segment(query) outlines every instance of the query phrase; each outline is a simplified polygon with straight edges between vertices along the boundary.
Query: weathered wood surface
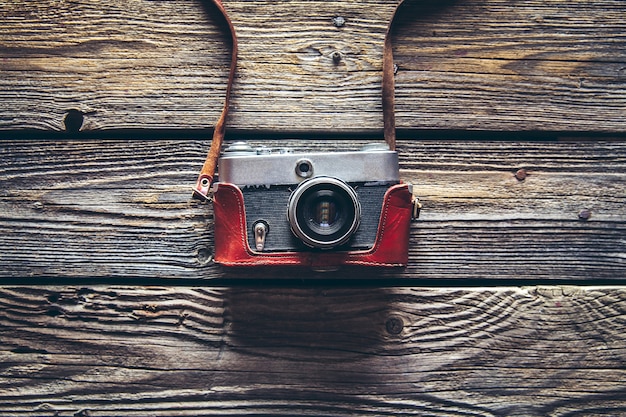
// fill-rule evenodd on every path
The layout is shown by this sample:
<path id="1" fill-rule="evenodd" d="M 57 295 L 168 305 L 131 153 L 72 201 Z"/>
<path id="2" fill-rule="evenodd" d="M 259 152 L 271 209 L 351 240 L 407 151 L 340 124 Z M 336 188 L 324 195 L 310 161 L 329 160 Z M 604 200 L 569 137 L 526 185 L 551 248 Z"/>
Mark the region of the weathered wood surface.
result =
<path id="1" fill-rule="evenodd" d="M 409 268 L 385 273 L 385 277 L 431 279 L 491 279 L 508 280 L 531 279 L 579 280 L 625 279 L 626 227 L 626 146 L 620 142 L 512 142 L 408 141 L 400 143 L 403 179 L 412 182 L 425 207 L 421 220 L 413 224 Z M 210 262 L 213 245 L 211 206 L 192 201 L 190 191 L 208 146 L 207 141 L 52 141 L 3 141 L 0 152 L 0 276 L 21 278 L 34 283 L 36 277 L 119 278 L 214 278 L 228 276 L 250 276 L 251 272 L 229 274 Z M 294 146 L 298 149 L 318 150 L 329 144 L 321 143 L 305 145 L 301 141 L 264 143 Z M 347 141 L 334 145 L 334 150 L 360 146 L 355 141 Z M 528 174 L 522 182 L 514 174 L 522 168 Z M 302 277 L 301 273 L 279 274 L 287 278 Z M 591 215 L 586 221 L 579 217 L 585 210 Z M 346 277 L 344 271 L 327 277 Z"/>
<path id="2" fill-rule="evenodd" d="M 397 121 L 400 128 L 413 129 L 626 131 L 626 3 L 614 0 L 544 1 L 475 0 L 457 1 L 413 0 L 401 12 L 395 38 L 397 73 Z M 87 113 L 84 129 L 149 128 L 210 128 L 220 112 L 228 63 L 228 49 L 215 12 L 208 1 L 73 1 L 25 1 L 0 3 L 0 129 L 62 130 L 65 111 L 73 108 Z M 229 0 L 224 3 L 240 36 L 240 58 L 230 126 L 246 130 L 349 131 L 382 129 L 380 90 L 384 30 L 398 0 L 372 1 L 254 1 Z M 335 16 L 342 16 L 346 23 L 342 28 L 332 24 Z M 343 57 L 337 65 L 331 57 L 337 51 Z"/>
<path id="3" fill-rule="evenodd" d="M 0 3 L 0 284 L 0 411 L 1 416 L 345 415 L 588 416 L 626 415 L 626 239 L 626 145 L 618 139 L 626 133 L 626 2 L 604 0 L 511 2 L 506 0 L 412 1 L 401 14 L 395 37 L 397 110 L 403 178 L 414 183 L 425 205 L 422 219 L 412 227 L 410 265 L 406 270 L 337 272 L 299 288 L 294 281 L 272 281 L 273 287 L 263 287 L 264 278 L 321 278 L 313 273 L 288 271 L 226 272 L 212 263 L 211 207 L 191 200 L 190 191 L 209 145 L 197 133 L 210 130 L 221 108 L 229 52 L 211 4 L 201 1 L 25 1 Z M 353 148 L 359 142 L 310 140 L 324 134 L 374 137 L 381 131 L 380 76 L 383 34 L 396 1 L 224 1 L 240 35 L 240 63 L 233 99 L 229 137 L 299 131 L 307 140 L 265 142 L 315 150 Z M 526 141 L 501 132 L 558 131 L 564 137 L 603 131 L 587 141 Z M 69 108 L 87 113 L 79 135 L 44 135 L 62 129 Z M 451 281 L 465 285 L 514 285 L 524 281 L 529 287 L 442 288 Z M 421 140 L 429 129 L 459 132 L 450 139 Z M 257 278 L 217 289 L 211 278 Z M 610 287 L 536 286 L 569 282 L 614 284 Z M 187 139 L 148 141 L 160 129 Z M 432 288 L 389 287 L 401 283 L 439 285 Z M 495 131 L 485 140 L 464 130 Z M 346 18 L 343 28 L 332 24 L 335 16 Z M 22 141 L 31 128 L 41 133 Z M 333 281 L 353 277 L 378 280 Z M 125 140 L 101 140 L 126 134 Z"/>
<path id="4" fill-rule="evenodd" d="M 556 287 L 457 289 L 381 288 L 359 289 L 298 288 L 288 289 L 82 286 L 68 287 L 5 287 L 0 289 L 2 338 L 0 342 L 0 414 L 4 416 L 105 416 L 302 415 L 540 416 L 617 416 L 626 414 L 626 293 L 623 289 Z"/>

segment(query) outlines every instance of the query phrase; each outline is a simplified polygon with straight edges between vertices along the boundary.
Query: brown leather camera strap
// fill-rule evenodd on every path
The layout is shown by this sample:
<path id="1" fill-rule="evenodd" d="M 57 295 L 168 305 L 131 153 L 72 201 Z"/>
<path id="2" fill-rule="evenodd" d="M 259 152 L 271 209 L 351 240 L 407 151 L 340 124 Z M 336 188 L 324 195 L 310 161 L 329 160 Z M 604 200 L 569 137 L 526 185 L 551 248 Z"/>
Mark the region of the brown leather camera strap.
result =
<path id="1" fill-rule="evenodd" d="M 383 49 L 382 93 L 383 124 L 384 126 L 384 138 L 390 149 L 395 151 L 396 147 L 395 107 L 395 75 L 396 71 L 394 63 L 392 44 L 392 32 L 396 16 L 404 0 L 400 0 L 394 11 L 386 31 Z"/>
<path id="2" fill-rule="evenodd" d="M 238 49 L 237 36 L 233 25 L 227 14 L 220 0 L 213 0 L 213 2 L 221 14 L 230 32 L 232 49 L 230 66 L 223 109 L 219 118 L 215 125 L 210 149 L 200 173 L 194 191 L 194 196 L 203 199 L 209 199 L 209 194 L 213 181 L 225 133 L 226 119 L 228 114 L 232 87 L 236 70 Z"/>
<path id="3" fill-rule="evenodd" d="M 236 69 L 238 45 L 235 29 L 227 14 L 220 0 L 212 0 L 228 26 L 232 40 L 232 50 L 230 68 L 226 89 L 224 105 L 220 116 L 215 125 L 211 146 L 194 188 L 194 196 L 203 199 L 209 199 L 209 195 L 215 174 L 225 132 L 225 128 L 230 102 L 230 97 Z M 395 73 L 391 40 L 394 21 L 397 13 L 404 0 L 400 0 L 394 11 L 386 32 L 383 50 L 382 95 L 382 101 L 384 132 L 384 138 L 390 149 L 395 150 L 396 135 L 395 130 L 395 83 L 394 79 Z"/>

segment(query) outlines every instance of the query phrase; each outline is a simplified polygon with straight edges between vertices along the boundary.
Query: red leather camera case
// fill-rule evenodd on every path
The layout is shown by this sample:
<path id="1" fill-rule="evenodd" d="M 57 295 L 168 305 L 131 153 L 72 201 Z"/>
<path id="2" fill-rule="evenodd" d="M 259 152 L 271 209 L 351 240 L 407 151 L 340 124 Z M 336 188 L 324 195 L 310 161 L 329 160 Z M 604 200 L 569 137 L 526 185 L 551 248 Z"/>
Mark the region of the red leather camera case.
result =
<path id="1" fill-rule="evenodd" d="M 227 183 L 218 183 L 214 196 L 215 242 L 215 261 L 219 264 L 235 267 L 262 266 L 303 266 L 322 269 L 346 265 L 388 267 L 397 267 L 406 266 L 408 259 L 408 253 L 410 226 L 413 207 L 411 194 L 407 184 L 400 184 L 390 187 L 385 194 L 375 243 L 371 249 L 350 251 L 270 252 L 261 252 L 253 251 L 248 244 L 243 193 L 237 186 Z"/>

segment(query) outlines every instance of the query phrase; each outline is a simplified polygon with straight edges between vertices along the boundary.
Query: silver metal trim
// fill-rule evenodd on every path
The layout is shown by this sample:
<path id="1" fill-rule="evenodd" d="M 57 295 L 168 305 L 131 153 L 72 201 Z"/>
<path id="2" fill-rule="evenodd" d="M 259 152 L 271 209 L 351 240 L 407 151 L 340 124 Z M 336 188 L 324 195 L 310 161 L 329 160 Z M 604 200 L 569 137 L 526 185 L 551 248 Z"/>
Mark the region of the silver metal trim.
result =
<path id="1" fill-rule="evenodd" d="M 329 176 L 340 178 L 346 182 L 399 182 L 399 175 L 398 154 L 394 151 L 352 151 L 348 152 L 291 153 L 281 154 L 255 155 L 244 155 L 240 154 L 232 155 L 224 154 L 219 161 L 219 181 L 231 183 L 240 186 L 263 186 L 297 184 L 307 179 L 298 175 L 296 162 L 305 159 L 311 162 L 315 176 Z"/>

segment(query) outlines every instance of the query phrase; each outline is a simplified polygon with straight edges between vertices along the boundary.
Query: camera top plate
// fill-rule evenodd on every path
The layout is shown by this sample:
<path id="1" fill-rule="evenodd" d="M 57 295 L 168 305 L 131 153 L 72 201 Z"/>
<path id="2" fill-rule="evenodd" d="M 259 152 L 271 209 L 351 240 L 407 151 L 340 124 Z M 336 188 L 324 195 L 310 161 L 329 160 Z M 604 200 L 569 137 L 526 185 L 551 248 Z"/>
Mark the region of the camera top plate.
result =
<path id="1" fill-rule="evenodd" d="M 371 150 L 367 149 L 359 151 L 335 152 L 294 153 L 284 150 L 278 153 L 257 152 L 251 148 L 246 152 L 241 152 L 239 147 L 236 152 L 225 152 L 219 161 L 219 181 L 234 184 L 240 186 L 264 186 L 297 184 L 308 178 L 319 176 L 337 177 L 348 183 L 363 182 L 399 183 L 399 172 L 398 155 L 396 151 L 386 150 Z"/>

